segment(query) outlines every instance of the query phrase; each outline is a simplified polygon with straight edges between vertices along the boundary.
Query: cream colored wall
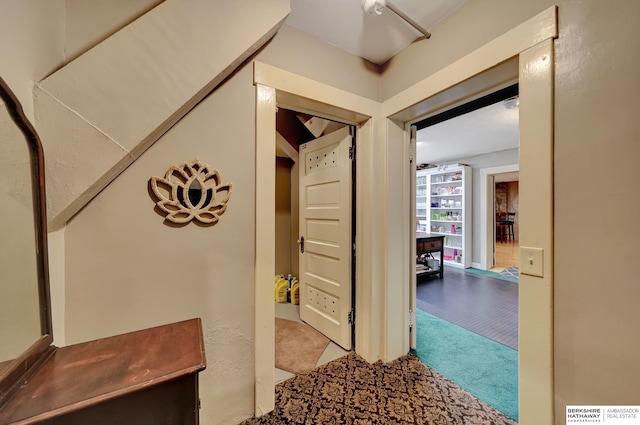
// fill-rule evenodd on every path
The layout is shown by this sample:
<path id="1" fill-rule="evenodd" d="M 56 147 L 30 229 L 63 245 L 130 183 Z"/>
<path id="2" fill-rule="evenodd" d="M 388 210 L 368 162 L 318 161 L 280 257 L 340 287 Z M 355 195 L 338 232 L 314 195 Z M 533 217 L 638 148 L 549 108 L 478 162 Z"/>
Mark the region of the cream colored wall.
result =
<path id="1" fill-rule="evenodd" d="M 28 118 L 35 125 L 33 101 L 33 86 L 68 61 L 71 55 L 76 54 L 82 46 L 89 47 L 96 42 L 99 37 L 111 33 L 160 0 L 137 0 L 133 1 L 115 0 L 106 1 L 44 0 L 25 1 L 21 0 L 3 0 L 0 9 L 0 75 L 9 85 L 19 99 Z M 64 328 L 64 228 L 53 235 L 49 234 L 49 262 L 54 336 L 55 345 L 65 345 Z M 45 162 L 54 159 L 46 157 Z"/>
<path id="2" fill-rule="evenodd" d="M 66 235 L 67 297 L 67 342 L 72 343 L 194 317 L 202 317 L 208 366 L 201 375 L 202 423 L 235 423 L 253 413 L 253 318 L 254 158 L 254 123 L 249 117 L 253 116 L 253 89 L 251 67 L 246 67 L 191 112 L 67 224 Z M 150 176 L 162 176 L 169 167 L 190 161 L 196 158 L 218 170 L 224 182 L 233 182 L 233 192 L 226 211 L 214 227 L 202 227 L 192 224 L 179 228 L 167 226 L 156 212 L 147 189 Z"/>
<path id="3" fill-rule="evenodd" d="M 640 190 L 637 183 L 637 160 L 640 156 L 640 121 L 636 118 L 640 112 L 640 102 L 637 92 L 640 61 L 640 28 L 636 19 L 640 14 L 640 2 L 620 0 L 603 3 L 597 0 L 560 2 L 560 38 L 557 43 L 556 75 L 555 212 L 556 279 L 555 300 L 555 341 L 557 422 L 562 424 L 564 404 L 625 404 L 640 405 L 640 365 L 638 361 L 640 342 L 637 326 L 640 320 L 637 256 L 639 252 L 640 224 L 639 220 L 609 221 L 609 217 L 632 216 L 640 207 Z"/>
<path id="4" fill-rule="evenodd" d="M 0 99 L 0 202 L 4 216 L 0 223 L 1 242 L 0 247 L 0 363 L 17 357 L 40 338 L 41 333 L 38 289 L 37 258 L 35 239 L 29 147 L 22 133 L 13 121 L 4 103 Z"/>
<path id="5" fill-rule="evenodd" d="M 0 9 L 0 74 L 14 92 L 21 102 L 27 116 L 33 123 L 33 100 L 32 91 L 34 82 L 38 81 L 62 64 L 64 59 L 64 46 L 65 0 L 35 0 L 31 1 L 17 0 L 3 0 Z"/>
<path id="6" fill-rule="evenodd" d="M 65 0 L 66 12 L 66 37 L 65 46 L 66 62 L 68 62 L 100 42 L 121 28 L 165 0 L 95 0 L 91 1 L 83 0 Z"/>
<path id="7" fill-rule="evenodd" d="M 638 132 L 638 99 L 628 95 L 636 83 L 638 27 L 634 23 L 640 4 L 623 0 L 613 2 L 558 0 L 560 37 L 556 43 L 555 242 L 555 313 L 556 423 L 564 423 L 564 405 L 594 403 L 639 404 L 638 369 L 634 353 L 640 352 L 640 342 L 630 326 L 640 321 L 640 312 L 634 304 L 640 295 L 632 267 L 640 224 L 631 220 L 623 222 L 623 232 L 612 232 L 613 225 L 604 225 L 601 218 L 611 216 L 611 190 L 616 196 L 615 209 L 631 215 L 640 207 L 633 172 L 639 148 L 634 137 Z M 251 367 L 253 363 L 252 294 L 253 259 L 244 252 L 211 247 L 237 240 L 237 234 L 252 228 L 253 194 L 246 200 L 235 185 L 231 205 L 219 225 L 209 229 L 194 228 L 170 229 L 158 224 L 160 217 L 147 215 L 152 205 L 145 189 L 137 193 L 121 181 L 145 183 L 149 176 L 162 174 L 167 167 L 189 153 L 214 152 L 215 164 L 221 156 L 218 144 L 196 148 L 194 138 L 186 142 L 191 148 L 166 141 L 177 132 L 197 133 L 209 131 L 202 116 L 185 131 L 180 124 L 111 185 L 70 223 L 67 236 L 67 279 L 71 290 L 66 303 L 72 340 L 79 340 L 206 312 L 207 343 L 210 368 L 203 378 L 203 415 L 209 418 L 213 411 L 248 417 L 252 408 Z M 292 48 L 304 44 L 298 31 L 285 27 L 259 57 L 263 61 L 370 98 L 385 99 L 448 64 L 551 5 L 552 1 L 520 2 L 489 0 L 471 2 L 435 29 L 433 39 L 412 45 L 388 65 L 377 90 L 368 83 L 379 79 L 355 57 L 345 61 L 342 53 L 316 41 L 313 49 Z M 61 61 L 61 39 L 50 16 L 62 16 L 61 1 L 30 3 L 14 0 L 7 5 L 27 14 L 26 26 L 21 28 L 14 15 L 2 13 L 2 73 L 29 107 L 31 84 Z M 254 134 L 246 131 L 253 109 L 253 90 L 245 69 L 200 106 L 197 111 L 214 108 L 222 115 L 234 105 L 245 114 L 240 138 L 237 127 L 224 146 L 224 161 L 237 165 L 239 154 L 252 155 Z M 196 284 L 217 291 L 208 298 L 184 292 L 185 276 L 166 266 L 176 254 L 175 268 L 206 263 L 207 282 Z M 233 282 L 248 280 L 245 286 L 221 288 L 228 273 L 222 267 L 235 264 Z M 14 35 L 32 27 L 33 31 L 25 31 L 25 45 L 13 45 Z M 228 239 L 203 237 L 209 231 L 232 233 Z M 137 214 L 131 220 L 119 200 L 124 198 Z M 593 259 L 608 266 L 606 272 L 593 273 Z M 129 258 L 119 250 L 131 253 L 130 244 L 139 247 Z M 252 174 L 252 167 L 243 161 L 241 170 Z M 153 270 L 154 264 L 162 264 L 165 275 Z M 83 246 L 99 255 L 81 255 Z M 221 255 L 234 254 L 218 267 Z M 191 252 L 207 243 L 205 253 Z M 166 240 L 169 235 L 171 244 L 145 243 Z M 218 97 L 230 101 L 221 108 Z M 224 120 L 215 129 L 226 131 Z M 91 310 L 98 300 L 103 300 L 96 311 Z M 232 93 L 220 94 L 230 85 Z M 112 190 L 123 196 L 108 195 Z"/>
<path id="8" fill-rule="evenodd" d="M 284 24 L 269 45 L 259 56 L 260 61 L 288 71 L 370 99 L 379 100 L 380 75 L 371 64 L 358 57 L 336 48 L 301 31 Z"/>
<path id="9" fill-rule="evenodd" d="M 288 0 L 213 2 L 205 0 L 182 1 L 172 0 L 159 5 L 37 84 L 34 90 L 38 122 L 45 144 L 45 153 L 57 158 L 45 168 L 51 194 L 48 205 L 49 227 L 59 228 L 214 88 L 273 36 L 290 10 Z"/>
<path id="10" fill-rule="evenodd" d="M 254 413 L 254 271 L 256 259 L 254 253 L 255 165 L 255 88 L 252 83 L 252 64 L 247 64 L 186 116 L 94 199 L 67 224 L 65 238 L 67 344 L 73 343 L 191 317 L 202 317 L 208 366 L 201 376 L 202 422 L 206 424 L 235 424 Z M 177 228 L 167 227 L 155 212 L 147 187 L 149 177 L 163 175 L 167 167 L 197 158 L 219 170 L 224 180 L 233 182 L 234 190 L 229 205 L 219 224 L 208 229 L 193 225 Z M 377 86 L 372 89 L 365 82 L 378 80 L 362 64 L 360 60 L 314 39 L 307 39 L 306 50 L 299 52 L 300 32 L 286 28 L 257 56 L 258 60 L 304 73 L 333 86 L 349 87 L 373 97 L 377 96 Z"/>
<path id="11" fill-rule="evenodd" d="M 637 307 L 640 291 L 634 266 L 640 234 L 640 223 L 636 220 L 620 222 L 604 219 L 616 215 L 633 214 L 640 206 L 635 173 L 635 162 L 640 156 L 640 145 L 637 140 L 640 124 L 635 117 L 640 110 L 637 96 L 629 95 L 638 83 L 636 70 L 640 62 L 639 51 L 640 28 L 634 22 L 640 14 L 640 3 L 621 0 L 603 3 L 597 0 L 572 0 L 525 2 L 513 2 L 506 0 L 472 1 L 434 29 L 432 39 L 415 44 L 392 60 L 382 78 L 382 99 L 387 98 L 471 51 L 518 23 L 553 4 L 558 4 L 560 36 L 556 42 L 554 206 L 555 247 L 554 312 L 555 406 L 556 424 L 565 424 L 565 404 L 640 404 L 640 367 L 637 362 L 640 340 L 635 329 L 640 321 L 640 311 Z"/>
<path id="12" fill-rule="evenodd" d="M 27 117 L 34 124 L 33 91 L 34 82 L 38 81 L 60 66 L 64 62 L 65 20 L 65 0 L 35 0 L 31 1 L 15 0 L 2 0 L 0 9 L 0 74 L 20 101 Z M 62 306 L 52 300 L 52 314 L 54 318 L 54 334 L 60 329 L 57 324 L 64 313 Z M 27 308 L 20 307 L 20 311 L 26 315 L 25 319 L 35 328 L 31 331 L 39 335 L 38 314 L 29 314 Z M 35 296 L 34 305 L 37 301 L 35 274 L 31 274 L 24 283 L 32 286 L 27 289 L 29 296 Z M 55 292 L 64 294 L 63 283 L 51 279 L 51 287 Z M 17 237 L 2 231 L 3 242 Z M 5 134 L 8 121 L 0 122 L 0 133 Z M 32 237 L 19 236 L 25 243 L 33 245 Z M 15 276 L 24 276 L 23 272 L 10 273 Z M 17 226 L 12 226 L 7 232 L 15 232 Z M 11 260 L 13 268 L 21 263 Z M 56 251 L 56 247 L 49 245 L 50 250 Z M 50 268 L 55 268 L 57 263 L 51 263 Z M 34 336 L 30 342 L 36 341 Z"/>
<path id="13" fill-rule="evenodd" d="M 432 29 L 433 37 L 412 44 L 393 58 L 385 65 L 381 83 L 380 94 L 381 99 L 385 100 L 484 45 L 514 27 L 557 3 L 549 0 L 525 1 L 510 2 L 506 0 L 475 0 L 467 3 Z"/>

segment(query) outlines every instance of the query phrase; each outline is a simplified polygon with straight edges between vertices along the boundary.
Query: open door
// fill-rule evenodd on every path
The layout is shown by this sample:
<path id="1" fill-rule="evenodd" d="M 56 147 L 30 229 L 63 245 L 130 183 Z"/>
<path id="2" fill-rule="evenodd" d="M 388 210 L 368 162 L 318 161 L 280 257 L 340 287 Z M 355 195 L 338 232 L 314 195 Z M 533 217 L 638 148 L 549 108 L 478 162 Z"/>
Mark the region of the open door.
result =
<path id="1" fill-rule="evenodd" d="M 352 138 L 349 126 L 304 144 L 300 146 L 299 250 L 300 298 L 300 318 L 348 351 L 352 348 L 352 193 L 352 165 L 350 157 Z"/>
<path id="2" fill-rule="evenodd" d="M 410 287 L 410 307 L 409 305 L 410 315 L 410 349 L 415 349 L 417 345 L 416 318 L 417 300 L 417 291 L 416 258 L 416 232 L 417 228 L 416 213 L 416 168 L 417 148 L 416 135 L 417 127 L 411 124 L 409 131 L 410 138 L 409 142 L 410 180 L 409 186 L 410 192 L 410 221 L 411 225 L 410 238 L 410 246 L 409 251 L 411 260 L 409 265 Z"/>

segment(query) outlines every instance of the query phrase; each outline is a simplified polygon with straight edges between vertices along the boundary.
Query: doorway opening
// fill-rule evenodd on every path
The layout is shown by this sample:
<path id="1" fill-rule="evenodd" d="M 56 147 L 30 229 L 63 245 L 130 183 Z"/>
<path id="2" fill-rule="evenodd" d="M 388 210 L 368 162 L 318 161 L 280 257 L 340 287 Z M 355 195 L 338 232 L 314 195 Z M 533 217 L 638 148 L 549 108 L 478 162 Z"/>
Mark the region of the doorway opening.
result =
<path id="1" fill-rule="evenodd" d="M 290 109 L 279 107 L 276 113 L 275 203 L 275 266 L 276 276 L 274 282 L 275 308 L 275 384 L 348 354 L 352 350 L 353 333 L 354 285 L 353 258 L 355 203 L 355 158 L 353 158 L 354 128 L 346 124 Z"/>
<path id="2" fill-rule="evenodd" d="M 411 149 L 394 149 L 389 140 L 398 140 L 408 147 L 409 123 L 445 105 L 451 105 L 464 96 L 473 96 L 480 90 L 496 86 L 518 75 L 523 103 L 520 117 L 522 162 L 520 173 L 521 199 L 522 222 L 520 243 L 542 251 L 541 273 L 536 276 L 523 274 L 519 283 L 522 300 L 519 307 L 522 320 L 519 331 L 520 366 L 524 372 L 518 390 L 520 401 L 520 416 L 524 422 L 539 420 L 553 421 L 553 304 L 553 208 L 553 114 L 554 40 L 557 36 L 557 8 L 551 7 L 518 25 L 502 35 L 380 104 L 365 98 L 259 62 L 255 62 L 254 82 L 256 86 L 256 143 L 255 340 L 255 413 L 259 416 L 274 409 L 273 362 L 273 305 L 268 296 L 274 287 L 263 284 L 275 275 L 273 251 L 274 217 L 273 189 L 274 184 L 275 114 L 276 104 L 301 105 L 308 110 L 316 110 L 358 126 L 358 194 L 356 283 L 358 319 L 356 323 L 357 352 L 367 361 L 396 358 L 415 346 L 412 311 L 415 312 L 415 273 L 411 258 L 415 258 L 415 230 L 409 223 L 415 223 L 415 208 L 409 208 L 411 181 L 407 176 L 410 165 Z M 498 69 L 515 61 L 516 70 L 507 70 L 506 78 L 477 84 L 475 78 L 485 70 Z M 456 93 L 446 90 L 466 81 L 472 83 Z M 390 285 L 385 276 L 404 276 L 399 284 Z M 377 138 L 385 126 L 387 137 Z"/>
<path id="3" fill-rule="evenodd" d="M 517 101 L 518 85 L 512 84 L 460 105 L 435 114 L 415 123 L 416 166 L 415 191 L 416 223 L 416 262 L 412 265 L 416 270 L 416 354 L 427 365 L 513 419 L 518 421 L 518 285 L 498 273 L 480 269 L 480 249 L 489 242 L 482 239 L 487 232 L 481 232 L 481 212 L 483 207 L 480 170 L 517 163 L 519 155 L 519 138 Z M 506 219 L 510 207 L 517 206 L 517 182 L 509 198 L 509 186 L 500 182 L 504 194 L 494 188 L 491 205 L 495 218 L 495 231 L 488 233 L 505 238 L 504 245 L 515 245 L 514 233 L 504 234 L 499 231 L 507 228 Z M 492 246 L 499 252 L 503 240 L 492 240 Z M 427 250 L 425 261 L 424 242 L 438 245 Z M 500 220 L 497 212 L 504 212 L 505 220 Z"/>
<path id="4" fill-rule="evenodd" d="M 495 230 L 493 257 L 493 266 L 489 271 L 505 276 L 513 278 L 517 280 L 519 276 L 519 252 L 518 248 L 519 232 L 519 176 L 517 171 L 515 172 L 497 174 L 493 175 L 494 200 Z"/>

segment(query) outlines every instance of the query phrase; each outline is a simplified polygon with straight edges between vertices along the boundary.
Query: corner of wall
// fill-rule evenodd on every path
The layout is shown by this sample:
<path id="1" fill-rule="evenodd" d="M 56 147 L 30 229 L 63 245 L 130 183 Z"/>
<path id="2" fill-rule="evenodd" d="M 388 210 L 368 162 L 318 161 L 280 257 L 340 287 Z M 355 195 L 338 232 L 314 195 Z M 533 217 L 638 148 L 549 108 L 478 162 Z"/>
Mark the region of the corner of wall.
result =
<path id="1" fill-rule="evenodd" d="M 50 291 L 52 315 L 54 344 L 57 346 L 62 346 L 66 345 L 66 334 L 65 311 L 66 311 L 65 300 L 65 225 L 62 228 L 48 233 L 48 251 L 50 282 Z"/>

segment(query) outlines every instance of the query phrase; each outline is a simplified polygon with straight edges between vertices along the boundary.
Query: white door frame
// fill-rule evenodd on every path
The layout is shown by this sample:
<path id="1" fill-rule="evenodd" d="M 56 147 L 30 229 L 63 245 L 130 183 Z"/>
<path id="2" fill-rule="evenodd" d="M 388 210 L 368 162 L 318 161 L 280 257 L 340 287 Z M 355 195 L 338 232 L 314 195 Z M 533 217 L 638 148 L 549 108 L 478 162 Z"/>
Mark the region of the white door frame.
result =
<path id="1" fill-rule="evenodd" d="M 521 245 L 543 248 L 544 278 L 520 275 L 519 415 L 521 423 L 553 423 L 553 160 L 553 89 L 554 71 L 553 40 L 557 35 L 557 10 L 551 7 L 448 66 L 381 103 L 263 64 L 255 63 L 254 81 L 256 85 L 256 143 L 255 358 L 255 414 L 261 415 L 272 410 L 274 405 L 274 335 L 272 289 L 274 270 L 274 194 L 275 116 L 276 104 L 296 103 L 294 110 L 305 108 L 317 115 L 360 125 L 356 142 L 358 150 L 356 218 L 356 351 L 368 361 L 395 359 L 409 350 L 410 245 L 416 241 L 410 225 L 409 198 L 410 194 L 408 137 L 403 124 L 419 118 L 421 102 L 482 72 L 514 57 L 519 57 L 521 161 L 520 170 Z M 398 150 L 398 140 L 403 141 L 404 147 Z"/>
<path id="2" fill-rule="evenodd" d="M 275 338 L 273 288 L 271 283 L 275 274 L 273 249 L 275 237 L 275 170 L 272 162 L 275 155 L 276 109 L 279 106 L 320 117 L 335 120 L 358 127 L 356 134 L 357 157 L 356 178 L 356 234 L 355 307 L 356 311 L 355 342 L 356 352 L 368 361 L 376 361 L 379 357 L 378 316 L 371 313 L 379 301 L 373 284 L 362 284 L 375 281 L 374 272 L 367 265 L 380 263 L 373 237 L 378 226 L 375 217 L 379 209 L 369 208 L 379 196 L 374 183 L 380 177 L 374 171 L 373 115 L 378 115 L 380 107 L 377 102 L 259 62 L 254 62 L 254 82 L 256 86 L 256 183 L 255 300 L 255 415 L 260 416 L 274 409 L 274 390 Z"/>
<path id="3" fill-rule="evenodd" d="M 480 201 L 481 199 L 480 212 L 481 216 L 480 221 L 481 225 L 480 229 L 481 243 L 480 261 L 479 268 L 483 270 L 489 270 L 493 264 L 495 236 L 494 232 L 495 226 L 494 197 L 493 176 L 503 173 L 519 171 L 519 164 L 511 164 L 509 165 L 483 168 L 478 171 L 481 179 L 480 184 Z"/>
<path id="4" fill-rule="evenodd" d="M 398 147 L 397 119 L 409 124 L 429 113 L 426 100 L 481 73 L 515 57 L 519 60 L 518 76 L 520 96 L 520 212 L 521 222 L 519 243 L 523 247 L 543 248 L 543 278 L 521 274 L 519 284 L 519 423 L 554 423 L 553 362 L 553 127 L 554 39 L 557 35 L 557 11 L 555 5 L 516 27 L 473 52 L 396 95 L 383 103 L 383 116 L 387 118 L 386 130 L 390 136 L 384 141 L 405 153 L 400 162 L 396 156 L 388 156 L 385 165 L 386 174 L 399 173 L 409 161 L 409 149 Z M 387 304 L 387 311 L 394 311 L 407 305 L 407 314 L 397 314 L 382 320 L 388 330 L 401 329 L 404 336 L 390 336 L 385 340 L 388 352 L 398 353 L 397 345 L 406 341 L 405 351 L 409 349 L 410 322 L 408 311 L 411 279 L 404 279 L 403 284 L 408 303 Z M 387 239 L 385 245 L 387 252 L 408 251 L 407 245 L 415 243 L 415 227 L 388 220 L 384 224 L 387 234 L 403 234 L 405 246 L 397 245 L 397 238 Z M 399 289 L 392 281 L 396 276 L 404 275 L 413 261 L 408 255 L 401 264 L 387 256 L 385 291 L 388 300 L 392 300 Z M 411 191 L 407 189 L 399 190 L 387 186 L 386 212 L 394 208 L 408 208 L 411 201 L 402 195 Z M 403 215 L 410 218 L 411 213 L 406 210 Z M 405 130 L 405 145 L 409 136 Z M 387 152 L 394 149 L 386 145 Z"/>

